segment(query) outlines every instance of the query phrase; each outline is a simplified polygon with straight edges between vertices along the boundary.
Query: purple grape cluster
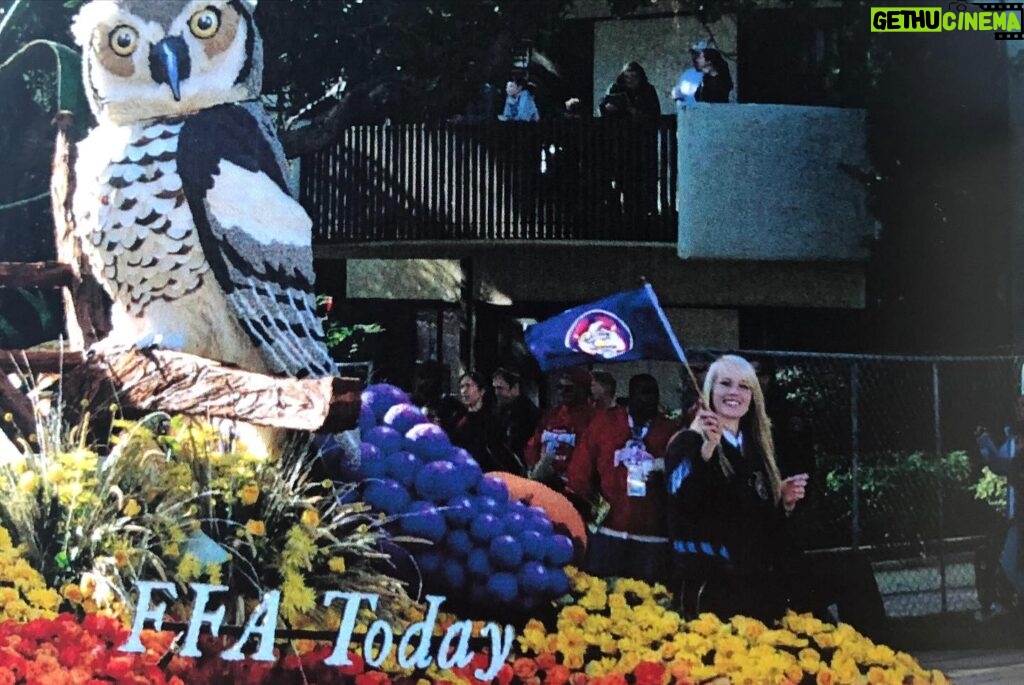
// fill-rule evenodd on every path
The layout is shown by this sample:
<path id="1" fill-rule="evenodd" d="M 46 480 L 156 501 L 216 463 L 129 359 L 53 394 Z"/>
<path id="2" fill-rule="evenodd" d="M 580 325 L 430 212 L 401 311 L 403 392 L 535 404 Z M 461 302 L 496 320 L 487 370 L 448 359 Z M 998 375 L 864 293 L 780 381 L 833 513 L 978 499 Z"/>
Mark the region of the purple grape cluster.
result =
<path id="1" fill-rule="evenodd" d="M 427 591 L 467 599 L 472 604 L 528 609 L 569 591 L 569 579 L 562 568 L 573 559 L 573 543 L 568 537 L 556 533 L 545 511 L 510 499 L 508 490 L 501 478 L 483 474 L 476 460 L 464 449 L 452 445 L 445 431 L 430 422 L 401 389 L 387 384 L 370 385 L 363 393 L 359 426 L 362 440 L 359 464 L 344 475 L 349 479 L 364 481 L 363 500 L 374 508 L 394 517 L 396 532 L 430 541 L 430 545 L 416 545 L 412 551 Z"/>

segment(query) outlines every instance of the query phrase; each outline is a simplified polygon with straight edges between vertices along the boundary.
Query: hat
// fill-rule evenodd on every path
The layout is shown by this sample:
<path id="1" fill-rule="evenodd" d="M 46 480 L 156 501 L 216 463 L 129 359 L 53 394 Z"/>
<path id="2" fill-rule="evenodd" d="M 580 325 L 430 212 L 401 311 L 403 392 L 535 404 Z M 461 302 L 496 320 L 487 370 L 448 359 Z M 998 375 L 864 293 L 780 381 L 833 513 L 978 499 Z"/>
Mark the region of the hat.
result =
<path id="1" fill-rule="evenodd" d="M 691 45 L 690 49 L 690 53 L 698 53 L 702 51 L 707 48 L 707 42 L 703 40 L 698 41 Z"/>

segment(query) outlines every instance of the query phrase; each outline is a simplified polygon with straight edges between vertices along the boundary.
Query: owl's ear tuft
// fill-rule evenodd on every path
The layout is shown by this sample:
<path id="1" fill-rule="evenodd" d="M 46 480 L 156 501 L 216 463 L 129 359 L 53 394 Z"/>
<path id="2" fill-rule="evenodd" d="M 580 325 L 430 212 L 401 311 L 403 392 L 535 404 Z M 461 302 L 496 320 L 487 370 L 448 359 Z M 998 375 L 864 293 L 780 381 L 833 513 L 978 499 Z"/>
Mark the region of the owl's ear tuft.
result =
<path id="1" fill-rule="evenodd" d="M 71 32 L 76 44 L 83 49 L 89 48 L 95 28 L 114 19 L 119 11 L 113 0 L 93 0 L 83 6 L 75 16 L 71 26 Z"/>

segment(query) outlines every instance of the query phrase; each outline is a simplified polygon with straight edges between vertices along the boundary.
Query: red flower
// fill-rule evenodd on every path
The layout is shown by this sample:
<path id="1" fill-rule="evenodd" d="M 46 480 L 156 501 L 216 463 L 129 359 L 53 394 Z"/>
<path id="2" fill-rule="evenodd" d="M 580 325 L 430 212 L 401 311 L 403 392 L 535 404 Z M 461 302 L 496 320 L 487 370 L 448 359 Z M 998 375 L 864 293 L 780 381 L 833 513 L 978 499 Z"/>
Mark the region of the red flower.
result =
<path id="1" fill-rule="evenodd" d="M 549 669 L 557 664 L 557 660 L 554 654 L 550 652 L 546 652 L 538 655 L 535 659 L 537 666 L 540 670 L 545 670 Z"/>
<path id="2" fill-rule="evenodd" d="M 544 685 L 563 685 L 568 682 L 571 674 L 568 668 L 559 664 L 555 664 L 546 670 L 544 681 Z"/>
<path id="3" fill-rule="evenodd" d="M 511 666 L 508 663 L 504 663 L 498 671 L 496 678 L 499 685 L 510 685 L 514 673 Z"/>
<path id="4" fill-rule="evenodd" d="M 390 685 L 391 682 L 389 677 L 385 673 L 378 671 L 371 671 L 369 672 L 360 674 L 355 677 L 355 685 Z"/>
<path id="5" fill-rule="evenodd" d="M 576 671 L 578 672 L 572 672 L 569 677 L 569 685 L 588 685 L 589 681 L 589 677 L 585 674 L 587 673 Z"/>
<path id="6" fill-rule="evenodd" d="M 512 664 L 512 668 L 514 675 L 522 680 L 533 676 L 537 673 L 538 665 L 534 660 L 527 657 L 519 657 Z"/>
<path id="7" fill-rule="evenodd" d="M 365 661 L 360 655 L 353 652 L 348 652 L 348 658 L 352 664 L 338 667 L 338 671 L 342 674 L 348 676 L 356 676 L 364 673 L 366 669 Z"/>
<path id="8" fill-rule="evenodd" d="M 635 685 L 661 685 L 665 671 L 665 667 L 662 663 L 648 662 L 642 662 L 634 668 Z"/>

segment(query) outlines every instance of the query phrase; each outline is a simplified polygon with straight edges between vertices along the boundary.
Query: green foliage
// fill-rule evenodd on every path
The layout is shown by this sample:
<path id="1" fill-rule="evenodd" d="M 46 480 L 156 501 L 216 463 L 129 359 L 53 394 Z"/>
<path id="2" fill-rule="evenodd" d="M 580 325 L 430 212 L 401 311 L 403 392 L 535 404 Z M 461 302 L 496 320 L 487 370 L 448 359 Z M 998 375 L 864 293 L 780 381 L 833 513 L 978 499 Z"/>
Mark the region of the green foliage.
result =
<path id="1" fill-rule="evenodd" d="M 987 504 L 1004 516 L 1008 510 L 1008 485 L 1006 477 L 995 474 L 987 466 L 982 468 L 981 476 L 973 486 L 973 490 L 975 498 Z"/>
<path id="2" fill-rule="evenodd" d="M 367 356 L 363 352 L 370 342 L 370 337 L 385 332 L 385 328 L 378 323 L 360 324 L 343 324 L 339 322 L 329 322 L 325 332 L 325 341 L 328 348 L 339 361 L 354 361 Z"/>
<path id="3" fill-rule="evenodd" d="M 858 492 L 860 539 L 862 544 L 885 545 L 919 542 L 936 538 L 978 534 L 984 530 L 984 513 L 974 496 L 969 455 L 962 451 L 955 451 L 939 457 L 922 453 L 903 454 L 891 452 L 862 455 L 856 475 Z M 812 545 L 825 547 L 849 543 L 849 530 L 853 524 L 853 474 L 849 457 L 845 455 L 819 458 L 819 472 L 824 474 L 823 492 L 819 502 L 818 520 L 834 527 L 834 531 L 823 533 L 824 539 L 814 540 Z M 836 532 L 844 537 L 835 539 Z"/>
<path id="4" fill-rule="evenodd" d="M 0 349 L 15 349 L 28 347 L 42 340 L 53 339 L 59 334 L 62 324 L 58 314 L 61 310 L 60 295 L 55 291 L 48 290 L 42 291 L 23 288 L 15 289 L 0 289 L 0 344 Z"/>
<path id="5" fill-rule="evenodd" d="M 570 0 L 517 0 L 511 3 L 494 0 L 432 0 L 426 3 L 403 0 L 291 0 L 259 3 L 256 15 L 265 43 L 264 93 L 273 94 L 283 117 L 293 116 L 308 104 L 317 101 L 343 78 L 351 88 L 362 84 L 386 88 L 389 94 L 385 116 L 397 121 L 427 121 L 459 112 L 486 81 L 506 80 L 517 40 L 541 41 L 555 29 Z"/>

